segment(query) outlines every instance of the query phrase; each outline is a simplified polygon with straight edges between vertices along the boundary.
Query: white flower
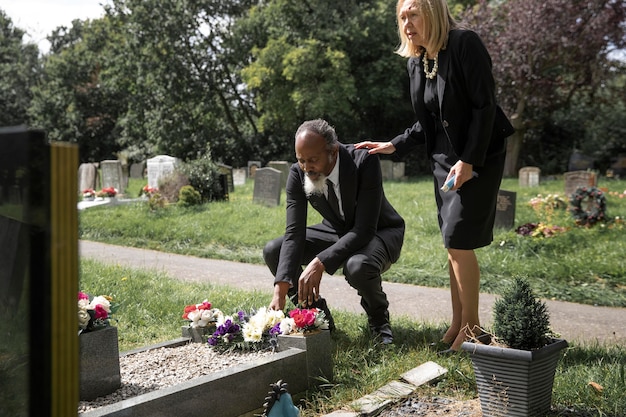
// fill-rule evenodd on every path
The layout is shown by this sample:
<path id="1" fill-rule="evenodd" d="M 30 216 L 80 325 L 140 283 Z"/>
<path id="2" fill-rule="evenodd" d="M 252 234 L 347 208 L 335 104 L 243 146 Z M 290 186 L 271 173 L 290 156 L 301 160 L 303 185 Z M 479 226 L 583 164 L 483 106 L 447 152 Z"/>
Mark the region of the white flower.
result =
<path id="1" fill-rule="evenodd" d="M 286 335 L 290 334 L 294 331 L 295 331 L 296 327 L 294 319 L 290 318 L 285 318 L 280 322 L 280 326 L 279 326 L 281 334 Z"/>
<path id="2" fill-rule="evenodd" d="M 94 297 L 94 298 L 89 305 L 88 309 L 92 309 L 93 310 L 95 309 L 97 305 L 101 305 L 107 312 L 107 313 L 111 313 L 109 300 L 107 299 L 103 296 L 96 296 L 98 297 Z"/>
<path id="3" fill-rule="evenodd" d="M 89 313 L 87 312 L 86 308 L 81 308 L 80 305 L 80 301 L 79 303 L 78 318 L 79 326 L 81 329 L 85 329 L 89 323 L 90 317 Z"/>
<path id="4" fill-rule="evenodd" d="M 259 327 L 255 326 L 250 323 L 246 323 L 243 328 L 242 333 L 245 341 L 250 342 L 258 342 L 262 340 L 263 329 Z"/>

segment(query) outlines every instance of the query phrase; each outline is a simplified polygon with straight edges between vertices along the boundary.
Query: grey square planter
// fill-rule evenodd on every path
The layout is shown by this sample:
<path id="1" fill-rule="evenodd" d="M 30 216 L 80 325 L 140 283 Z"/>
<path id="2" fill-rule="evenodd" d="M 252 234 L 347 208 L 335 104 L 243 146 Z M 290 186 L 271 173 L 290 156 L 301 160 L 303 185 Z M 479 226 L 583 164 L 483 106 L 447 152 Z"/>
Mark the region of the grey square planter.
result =
<path id="1" fill-rule="evenodd" d="M 561 351 L 567 347 L 568 343 L 561 339 L 553 339 L 552 343 L 538 350 L 528 351 L 495 346 L 464 342 L 460 349 L 469 353 L 472 360 L 483 417 L 530 417 L 543 416 L 550 410 L 554 378 Z"/>

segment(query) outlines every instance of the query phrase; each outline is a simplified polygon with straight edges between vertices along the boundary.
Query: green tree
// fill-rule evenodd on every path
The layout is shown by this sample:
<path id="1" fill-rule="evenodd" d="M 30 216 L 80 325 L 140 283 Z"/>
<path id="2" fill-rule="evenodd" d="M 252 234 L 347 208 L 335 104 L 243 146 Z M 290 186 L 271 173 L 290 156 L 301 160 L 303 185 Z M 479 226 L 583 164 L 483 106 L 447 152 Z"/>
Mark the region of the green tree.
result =
<path id="1" fill-rule="evenodd" d="M 481 0 L 465 17 L 484 39 L 494 61 L 494 72 L 499 90 L 499 100 L 511 118 L 517 133 L 509 137 L 505 175 L 514 177 L 517 173 L 518 163 L 525 139 L 536 137 L 556 110 L 569 108 L 575 98 L 579 105 L 591 105 L 594 101 L 594 92 L 606 86 L 605 81 L 615 69 L 615 64 L 606 58 L 613 48 L 622 48 L 626 45 L 625 29 L 626 3 L 622 0 L 554 0 L 547 2 L 543 0 L 510 0 L 503 2 Z"/>
<path id="2" fill-rule="evenodd" d="M 48 36 L 51 46 L 50 54 L 43 57 L 43 74 L 41 82 L 33 88 L 33 98 L 29 111 L 34 126 L 44 129 L 51 140 L 71 142 L 80 144 L 80 159 L 84 162 L 115 158 L 121 149 L 117 142 L 118 133 L 116 125 L 120 110 L 124 108 L 124 95 L 111 77 L 111 62 L 115 56 L 116 36 L 112 22 L 106 18 L 89 21 L 74 20 L 71 27 L 59 27 Z"/>
<path id="3" fill-rule="evenodd" d="M 30 89 L 36 82 L 39 75 L 38 50 L 37 46 L 33 44 L 24 44 L 22 40 L 26 32 L 13 26 L 12 20 L 0 9 L 0 126 L 29 125 L 27 110 L 32 97 Z"/>

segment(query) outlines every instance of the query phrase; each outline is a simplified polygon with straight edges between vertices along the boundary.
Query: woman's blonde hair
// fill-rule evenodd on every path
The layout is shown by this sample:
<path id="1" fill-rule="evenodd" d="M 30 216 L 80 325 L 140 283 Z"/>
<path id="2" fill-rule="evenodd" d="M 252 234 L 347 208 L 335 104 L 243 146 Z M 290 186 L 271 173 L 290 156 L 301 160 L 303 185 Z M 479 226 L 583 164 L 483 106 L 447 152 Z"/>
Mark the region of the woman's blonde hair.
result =
<path id="1" fill-rule="evenodd" d="M 424 34 L 426 38 L 426 49 L 433 54 L 446 47 L 447 40 L 449 31 L 457 27 L 457 23 L 450 13 L 446 0 L 413 0 L 412 4 L 423 18 L 424 30 Z M 395 51 L 398 55 L 409 58 L 419 56 L 423 53 L 423 48 L 415 46 L 411 43 L 403 29 L 403 23 L 400 16 L 400 11 L 407 0 L 398 0 L 396 9 L 396 13 L 399 37 L 401 43 Z"/>

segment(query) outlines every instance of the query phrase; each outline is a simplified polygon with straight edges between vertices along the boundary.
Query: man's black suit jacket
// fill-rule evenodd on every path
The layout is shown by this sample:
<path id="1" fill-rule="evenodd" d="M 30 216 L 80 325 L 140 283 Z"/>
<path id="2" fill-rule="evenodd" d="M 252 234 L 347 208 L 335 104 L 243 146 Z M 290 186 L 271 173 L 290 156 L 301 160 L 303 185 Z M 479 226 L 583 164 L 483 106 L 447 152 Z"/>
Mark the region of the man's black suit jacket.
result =
<path id="1" fill-rule="evenodd" d="M 483 43 L 474 31 L 456 29 L 450 31 L 447 47 L 438 53 L 439 67 L 436 78 L 440 112 L 438 116 L 444 126 L 446 134 L 460 160 L 478 167 L 483 166 L 488 157 L 506 152 L 506 137 L 510 136 L 514 131 L 508 119 L 496 103 L 495 88 L 491 59 Z M 417 145 L 425 141 L 427 155 L 431 155 L 435 138 L 435 121 L 424 105 L 424 90 L 426 81 L 421 58 L 410 58 L 407 63 L 407 67 L 410 79 L 410 94 L 417 121 L 413 126 L 392 140 L 398 157 L 402 157 Z"/>
<path id="2" fill-rule="evenodd" d="M 308 203 L 322 215 L 323 219 L 322 223 L 311 226 L 311 230 L 336 234 L 339 238 L 334 244 L 317 254 L 327 273 L 334 274 L 350 256 L 370 242 L 376 236 L 380 237 L 387 249 L 391 262 L 395 262 L 399 257 L 403 242 L 405 225 L 403 219 L 391 205 L 384 195 L 379 157 L 375 155 L 371 155 L 364 149 L 356 150 L 353 145 L 339 144 L 339 184 L 345 220 L 338 218 L 328 204 L 324 194 L 307 197 L 304 191 L 304 173 L 297 163 L 291 166 L 286 187 L 286 230 L 280 254 L 280 259 L 275 281 L 295 282 L 300 276 L 306 236 Z"/>

